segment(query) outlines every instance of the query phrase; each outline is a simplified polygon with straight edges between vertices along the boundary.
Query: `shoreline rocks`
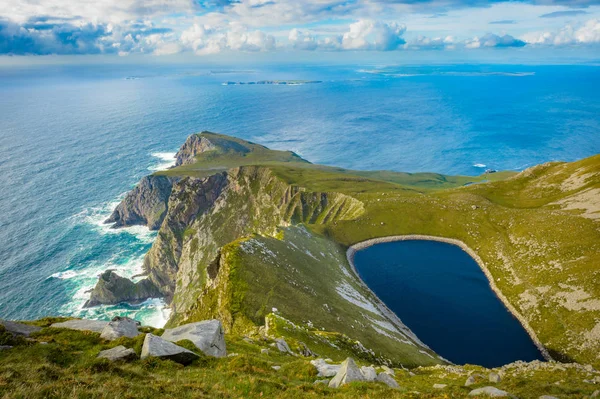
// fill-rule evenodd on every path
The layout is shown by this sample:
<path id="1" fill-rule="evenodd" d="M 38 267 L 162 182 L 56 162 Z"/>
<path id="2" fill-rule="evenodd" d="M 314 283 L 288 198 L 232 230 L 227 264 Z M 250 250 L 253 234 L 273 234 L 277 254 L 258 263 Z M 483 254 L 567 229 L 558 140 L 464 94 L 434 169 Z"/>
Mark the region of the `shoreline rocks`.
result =
<path id="1" fill-rule="evenodd" d="M 143 279 L 136 283 L 126 278 L 119 276 L 112 270 L 108 270 L 101 274 L 97 283 L 90 295 L 90 299 L 84 304 L 85 308 L 93 307 L 102 304 L 116 304 L 124 302 L 133 303 L 139 303 L 150 298 L 157 298 L 162 296 L 160 292 L 149 279 Z"/>

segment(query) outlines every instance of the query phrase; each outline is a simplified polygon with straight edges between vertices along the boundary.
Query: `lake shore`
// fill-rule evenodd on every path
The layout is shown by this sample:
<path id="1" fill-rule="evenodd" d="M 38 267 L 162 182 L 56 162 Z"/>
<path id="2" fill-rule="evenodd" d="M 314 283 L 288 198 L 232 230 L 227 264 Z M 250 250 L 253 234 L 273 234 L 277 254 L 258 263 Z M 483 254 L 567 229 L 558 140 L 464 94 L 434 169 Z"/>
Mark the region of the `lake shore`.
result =
<path id="1" fill-rule="evenodd" d="M 518 320 L 532 340 L 535 345 L 546 360 L 553 360 L 548 351 L 538 338 L 536 333 L 525 319 L 508 300 L 496 285 L 492 275 L 481 258 L 477 254 L 476 252 L 460 240 L 436 236 L 420 235 L 402 235 L 398 236 L 390 236 L 371 239 L 360 242 L 352 245 L 347 249 L 346 256 L 349 263 L 354 273 L 364 286 L 368 285 L 361 279 L 354 263 L 354 257 L 357 251 L 361 250 L 374 245 L 382 243 L 401 241 L 417 240 L 442 242 L 457 246 L 471 256 L 479 266 L 488 280 L 491 289 L 513 316 Z M 375 297 L 377 297 L 373 291 L 369 289 Z M 398 316 L 392 312 L 397 319 L 400 320 Z M 380 302 L 383 302 L 378 298 Z"/>

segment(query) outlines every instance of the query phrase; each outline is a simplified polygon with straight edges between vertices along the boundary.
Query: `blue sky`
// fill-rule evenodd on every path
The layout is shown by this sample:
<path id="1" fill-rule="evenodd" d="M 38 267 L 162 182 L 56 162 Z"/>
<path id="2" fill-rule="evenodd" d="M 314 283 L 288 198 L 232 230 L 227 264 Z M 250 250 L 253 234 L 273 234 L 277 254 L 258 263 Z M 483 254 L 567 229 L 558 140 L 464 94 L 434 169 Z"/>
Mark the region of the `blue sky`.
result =
<path id="1" fill-rule="evenodd" d="M 209 57 L 221 54 L 293 54 L 302 58 L 320 58 L 342 53 L 432 52 L 486 54 L 491 50 L 500 51 L 519 50 L 523 53 L 563 55 L 566 59 L 574 53 L 591 57 L 600 54 L 600 0 L 532 0 L 526 1 L 438 0 L 136 0 L 0 0 L 0 55 L 38 56 L 43 55 L 103 55 L 117 57 L 144 55 L 160 57 L 178 56 Z"/>

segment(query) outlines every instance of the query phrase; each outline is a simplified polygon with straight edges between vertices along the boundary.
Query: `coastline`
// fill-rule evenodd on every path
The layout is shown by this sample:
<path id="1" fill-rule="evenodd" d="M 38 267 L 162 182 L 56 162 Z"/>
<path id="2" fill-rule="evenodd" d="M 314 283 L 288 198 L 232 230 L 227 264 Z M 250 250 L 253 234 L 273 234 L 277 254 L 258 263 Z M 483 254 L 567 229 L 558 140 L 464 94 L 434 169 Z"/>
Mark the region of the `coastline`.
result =
<path id="1" fill-rule="evenodd" d="M 350 246 L 346 252 L 346 257 L 354 274 L 364 286 L 368 285 L 361 279 L 354 263 L 354 257 L 357 251 L 377 244 L 390 242 L 416 240 L 444 242 L 459 247 L 474 259 L 481 269 L 488 280 L 490 287 L 506 308 L 519 322 L 528 334 L 544 358 L 548 361 L 553 360 L 548 351 L 538 338 L 537 335 L 525 319 L 508 300 L 496 285 L 492 275 L 481 258 L 477 255 L 478 254 L 463 242 L 456 239 L 435 236 L 423 235 L 401 235 L 397 236 L 389 236 L 371 239 L 356 243 Z M 389 310 L 384 304 L 385 308 L 394 315 L 396 320 L 400 321 L 399 317 Z M 370 288 L 369 291 L 382 303 L 383 303 Z"/>

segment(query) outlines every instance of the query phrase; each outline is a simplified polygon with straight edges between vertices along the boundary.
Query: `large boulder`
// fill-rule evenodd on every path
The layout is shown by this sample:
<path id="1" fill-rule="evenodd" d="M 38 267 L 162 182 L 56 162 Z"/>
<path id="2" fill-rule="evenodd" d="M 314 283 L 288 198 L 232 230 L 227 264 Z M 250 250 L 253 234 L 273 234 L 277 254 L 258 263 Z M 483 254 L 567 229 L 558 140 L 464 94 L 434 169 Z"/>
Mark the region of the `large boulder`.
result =
<path id="1" fill-rule="evenodd" d="M 197 354 L 155 335 L 148 333 L 146 336 L 142 347 L 141 358 L 144 359 L 150 357 L 154 357 L 171 360 L 181 364 L 186 365 L 200 357 Z"/>
<path id="2" fill-rule="evenodd" d="M 156 286 L 147 278 L 143 279 L 136 283 L 126 278 L 120 276 L 112 270 L 107 270 L 99 276 L 99 280 L 90 295 L 90 299 L 83 306 L 87 308 L 97 306 L 103 304 L 116 304 L 124 302 L 133 303 L 139 303 L 151 298 L 161 297 L 162 295 Z"/>
<path id="3" fill-rule="evenodd" d="M 102 333 L 104 329 L 109 323 L 106 321 L 94 320 L 78 319 L 74 319 L 63 322 L 51 324 L 51 327 L 56 328 L 62 328 L 83 331 L 90 331 L 100 333 Z"/>
<path id="4" fill-rule="evenodd" d="M 137 327 L 141 324 L 134 320 L 127 317 L 122 317 L 118 316 L 113 318 L 103 330 L 101 334 L 101 338 L 108 340 L 114 340 L 123 337 L 133 338 L 140 334 Z"/>
<path id="5" fill-rule="evenodd" d="M 128 361 L 136 359 L 137 355 L 133 349 L 129 349 L 125 347 L 121 345 L 107 350 L 101 351 L 97 357 L 100 358 L 104 358 L 114 362 L 119 361 Z"/>
<path id="6" fill-rule="evenodd" d="M 309 362 L 317 369 L 318 373 L 317 377 L 332 377 L 336 375 L 340 369 L 341 366 L 337 364 L 331 364 L 327 363 L 324 359 L 316 359 Z"/>
<path id="7" fill-rule="evenodd" d="M 41 328 L 37 326 L 33 326 L 21 323 L 5 320 L 0 319 L 0 325 L 2 325 L 6 331 L 12 334 L 21 336 L 28 337 L 31 333 L 36 332 L 41 330 Z"/>
<path id="8" fill-rule="evenodd" d="M 328 386 L 331 388 L 337 388 L 345 384 L 355 381 L 365 381 L 365 377 L 352 358 L 347 358 L 341 365 L 340 369 L 333 379 L 329 382 Z"/>
<path id="9" fill-rule="evenodd" d="M 472 385 L 483 381 L 484 380 L 484 376 L 480 374 L 471 374 L 467 379 L 465 382 L 464 386 L 466 386 L 467 387 Z"/>
<path id="10" fill-rule="evenodd" d="M 490 372 L 488 377 L 489 381 L 493 383 L 497 383 L 501 382 L 501 378 L 502 379 L 500 374 L 495 372 Z"/>
<path id="11" fill-rule="evenodd" d="M 377 377 L 377 373 L 374 367 L 370 366 L 363 366 L 362 365 L 361 370 L 362 373 L 365 378 L 365 380 L 370 382 L 375 381 Z"/>
<path id="12" fill-rule="evenodd" d="M 485 387 L 484 387 L 472 390 L 469 394 L 469 396 L 478 396 L 499 397 L 510 397 L 511 395 L 507 392 L 491 386 L 487 386 Z"/>
<path id="13" fill-rule="evenodd" d="M 294 354 L 287 343 L 283 338 L 279 338 L 275 340 L 276 347 L 277 347 L 279 351 L 283 353 Z"/>
<path id="14" fill-rule="evenodd" d="M 208 320 L 184 325 L 174 328 L 165 330 L 162 338 L 168 341 L 175 342 L 183 340 L 189 340 L 193 342 L 195 346 L 207 355 L 217 357 L 223 357 L 227 356 L 226 347 L 224 336 L 224 330 L 222 324 L 219 320 Z"/>
<path id="15" fill-rule="evenodd" d="M 385 372 L 383 372 L 378 374 L 376 380 L 380 382 L 382 382 L 389 386 L 391 388 L 396 389 L 400 388 L 400 387 L 396 380 L 389 374 Z"/>

